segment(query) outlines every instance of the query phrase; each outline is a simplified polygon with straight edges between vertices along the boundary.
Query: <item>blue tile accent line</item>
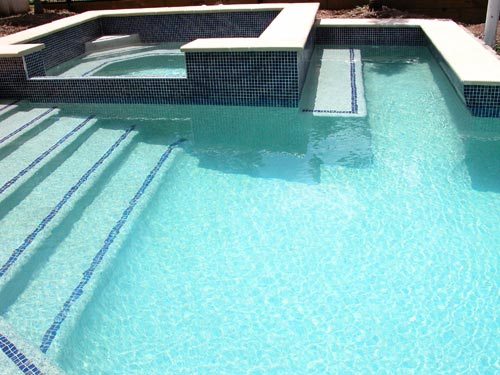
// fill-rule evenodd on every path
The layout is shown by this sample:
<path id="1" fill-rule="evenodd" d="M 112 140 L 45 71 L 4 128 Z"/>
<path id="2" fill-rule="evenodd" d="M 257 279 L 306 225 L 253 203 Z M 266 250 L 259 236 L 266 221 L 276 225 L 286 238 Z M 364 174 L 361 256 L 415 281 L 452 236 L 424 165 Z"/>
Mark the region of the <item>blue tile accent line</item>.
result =
<path id="1" fill-rule="evenodd" d="M 0 278 L 3 277 L 10 268 L 19 258 L 26 249 L 45 228 L 69 200 L 72 196 L 104 162 L 119 146 L 124 141 L 134 128 L 135 127 L 130 127 L 117 140 L 101 157 L 78 181 L 64 196 L 54 208 L 26 238 L 23 242 L 11 255 L 5 264 L 0 269 Z"/>
<path id="2" fill-rule="evenodd" d="M 315 110 L 311 109 L 303 109 L 302 112 L 317 113 L 326 113 L 349 114 L 358 114 L 358 98 L 357 93 L 356 70 L 354 49 L 349 49 L 350 55 L 350 70 L 351 92 L 351 111 L 342 111 L 326 109 Z"/>
<path id="3" fill-rule="evenodd" d="M 53 145 L 39 156 L 32 162 L 15 176 L 8 181 L 2 186 L 0 188 L 0 195 L 2 194 L 10 187 L 15 183 L 23 176 L 44 159 L 67 140 L 75 134 L 92 119 L 96 116 L 92 115 L 69 132 L 60 139 Z"/>
<path id="4" fill-rule="evenodd" d="M 354 114 L 358 113 L 357 87 L 356 79 L 356 75 L 355 73 L 356 71 L 354 51 L 353 49 L 350 49 L 350 67 L 351 89 L 351 112 Z"/>
<path id="5" fill-rule="evenodd" d="M 11 361 L 15 363 L 18 368 L 26 375 L 43 375 L 42 371 L 35 366 L 15 345 L 6 337 L 0 333 L 0 348 L 7 356 Z"/>
<path id="6" fill-rule="evenodd" d="M 53 107 L 38 116 L 35 117 L 35 118 L 24 124 L 19 128 L 7 135 L 0 139 L 0 144 L 4 143 L 6 141 L 23 130 L 42 118 L 44 117 L 56 109 L 57 109 L 57 107 Z"/>
<path id="7" fill-rule="evenodd" d="M 21 101 L 19 100 L 17 100 L 4 106 L 0 108 L 0 112 L 2 112 L 7 109 L 19 102 Z"/>
<path id="8" fill-rule="evenodd" d="M 121 229 L 150 184 L 153 180 L 164 163 L 168 158 L 175 147 L 187 140 L 181 139 L 169 145 L 154 167 L 143 182 L 141 186 L 129 203 L 128 207 L 124 210 L 121 216 L 109 233 L 105 240 L 103 245 L 94 257 L 89 268 L 83 274 L 83 278 L 66 301 L 60 311 L 54 319 L 52 324 L 44 335 L 39 349 L 45 354 L 48 350 L 62 324 L 68 315 L 72 305 L 82 296 L 84 287 L 86 286 L 117 236 L 119 235 Z"/>

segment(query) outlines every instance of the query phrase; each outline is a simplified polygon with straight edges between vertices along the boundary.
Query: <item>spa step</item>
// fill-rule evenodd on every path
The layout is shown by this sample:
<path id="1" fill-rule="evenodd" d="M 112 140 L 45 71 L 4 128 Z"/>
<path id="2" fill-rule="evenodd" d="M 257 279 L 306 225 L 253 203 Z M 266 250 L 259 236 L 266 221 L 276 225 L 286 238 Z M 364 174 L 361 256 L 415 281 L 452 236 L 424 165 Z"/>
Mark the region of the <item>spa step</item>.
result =
<path id="1" fill-rule="evenodd" d="M 360 51 L 355 49 L 339 49 L 317 46 L 312 55 L 309 69 L 303 89 L 300 107 L 303 112 L 309 112 L 316 116 L 350 116 L 361 117 L 366 116 L 366 105 L 364 97 L 364 89 L 362 75 Z"/>
<path id="2" fill-rule="evenodd" d="M 94 52 L 99 51 L 121 47 L 133 45 L 140 44 L 141 42 L 138 34 L 133 34 L 129 35 L 106 35 L 98 38 L 92 41 L 85 43 L 85 47 L 86 53 Z"/>

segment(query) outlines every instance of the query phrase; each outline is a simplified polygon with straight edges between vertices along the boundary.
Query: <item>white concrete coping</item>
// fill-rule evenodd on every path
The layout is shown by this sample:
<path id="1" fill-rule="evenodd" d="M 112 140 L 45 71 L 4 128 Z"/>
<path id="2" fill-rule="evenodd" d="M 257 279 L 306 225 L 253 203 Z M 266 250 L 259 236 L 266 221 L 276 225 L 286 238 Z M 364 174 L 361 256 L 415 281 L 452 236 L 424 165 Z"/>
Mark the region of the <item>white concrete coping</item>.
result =
<path id="1" fill-rule="evenodd" d="M 277 3 L 277 4 L 230 5 L 198 6 L 176 7 L 164 7 L 136 9 L 103 10 L 95 11 L 90 11 L 62 19 L 0 38 L 0 45 L 15 44 L 25 43 L 78 25 L 90 21 L 105 17 L 135 16 L 150 15 L 163 15 L 174 14 L 197 13 L 218 13 L 248 11 L 279 11 L 290 5 Z"/>
<path id="2" fill-rule="evenodd" d="M 320 3 L 297 3 L 286 5 L 264 32 L 257 38 L 224 38 L 198 39 L 182 46 L 180 51 L 187 52 L 206 52 L 229 51 L 237 51 L 260 50 L 260 51 L 293 50 L 297 51 L 303 49 L 307 41 L 307 38 L 315 21 L 315 17 Z"/>
<path id="3" fill-rule="evenodd" d="M 500 85 L 500 60 L 494 51 L 476 38 L 464 28 L 452 21 L 448 20 L 404 19 L 323 19 L 316 23 L 316 27 L 420 27 L 458 78 L 463 84 Z"/>
<path id="4" fill-rule="evenodd" d="M 45 47 L 44 44 L 24 44 L 20 45 L 12 45 L 0 46 L 0 57 L 21 57 L 41 50 Z"/>

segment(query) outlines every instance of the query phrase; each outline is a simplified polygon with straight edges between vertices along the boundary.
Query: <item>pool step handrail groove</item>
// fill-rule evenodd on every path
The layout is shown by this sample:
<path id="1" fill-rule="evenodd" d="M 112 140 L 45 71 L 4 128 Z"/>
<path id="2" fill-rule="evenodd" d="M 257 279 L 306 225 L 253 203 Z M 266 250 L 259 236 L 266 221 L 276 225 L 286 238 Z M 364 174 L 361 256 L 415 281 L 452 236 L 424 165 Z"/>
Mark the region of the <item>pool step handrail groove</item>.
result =
<path id="1" fill-rule="evenodd" d="M 0 139 L 0 144 L 4 143 L 6 141 L 26 128 L 32 125 L 53 111 L 57 109 L 57 107 L 51 107 L 51 108 L 39 115 L 34 118 L 17 129 Z"/>
<path id="2" fill-rule="evenodd" d="M 42 161 L 67 140 L 73 136 L 95 117 L 95 115 L 92 115 L 79 124 L 69 132 L 67 133 L 49 148 L 45 151 L 28 165 L 28 166 L 23 169 L 15 176 L 8 181 L 2 186 L 0 188 L 0 195 L 4 193 L 8 188 L 15 184 L 18 180 L 32 169 L 38 164 Z"/>
<path id="3" fill-rule="evenodd" d="M 128 128 L 98 160 L 92 167 L 85 172 L 75 185 L 73 185 L 70 189 L 43 220 L 39 224 L 24 240 L 20 246 L 14 250 L 8 259 L 2 266 L 0 269 L 0 279 L 1 279 L 33 241 L 41 233 L 73 195 L 104 162 L 120 145 L 130 134 L 135 127 L 135 126 Z"/>
<path id="4" fill-rule="evenodd" d="M 119 219 L 108 234 L 102 246 L 94 257 L 89 267 L 83 272 L 83 276 L 80 282 L 73 291 L 70 296 L 65 302 L 59 312 L 55 317 L 51 325 L 47 330 L 44 335 L 39 349 L 44 353 L 48 351 L 61 326 L 69 314 L 71 307 L 83 294 L 83 288 L 88 284 L 97 268 L 100 264 L 130 215 L 166 160 L 168 159 L 172 151 L 179 145 L 186 141 L 184 137 L 169 145 L 145 179 L 131 200 Z"/>

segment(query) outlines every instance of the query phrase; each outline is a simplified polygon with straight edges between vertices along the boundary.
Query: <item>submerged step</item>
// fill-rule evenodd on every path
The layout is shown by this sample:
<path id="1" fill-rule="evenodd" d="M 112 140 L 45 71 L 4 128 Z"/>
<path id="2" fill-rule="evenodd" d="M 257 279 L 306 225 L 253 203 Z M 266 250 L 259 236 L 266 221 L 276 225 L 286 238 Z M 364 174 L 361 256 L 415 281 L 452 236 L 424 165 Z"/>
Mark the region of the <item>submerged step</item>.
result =
<path id="1" fill-rule="evenodd" d="M 300 107 L 303 112 L 310 112 L 316 116 L 354 116 L 361 117 L 366 116 L 366 105 L 364 97 L 364 89 L 362 75 L 360 50 L 354 49 L 338 49 L 330 47 L 321 47 L 317 46 L 312 55 L 309 69 L 303 89 Z"/>
<path id="2" fill-rule="evenodd" d="M 131 34 L 129 35 L 106 35 L 98 38 L 92 41 L 85 43 L 85 49 L 86 53 L 99 51 L 121 47 L 139 44 L 141 43 L 140 39 L 138 34 Z"/>

